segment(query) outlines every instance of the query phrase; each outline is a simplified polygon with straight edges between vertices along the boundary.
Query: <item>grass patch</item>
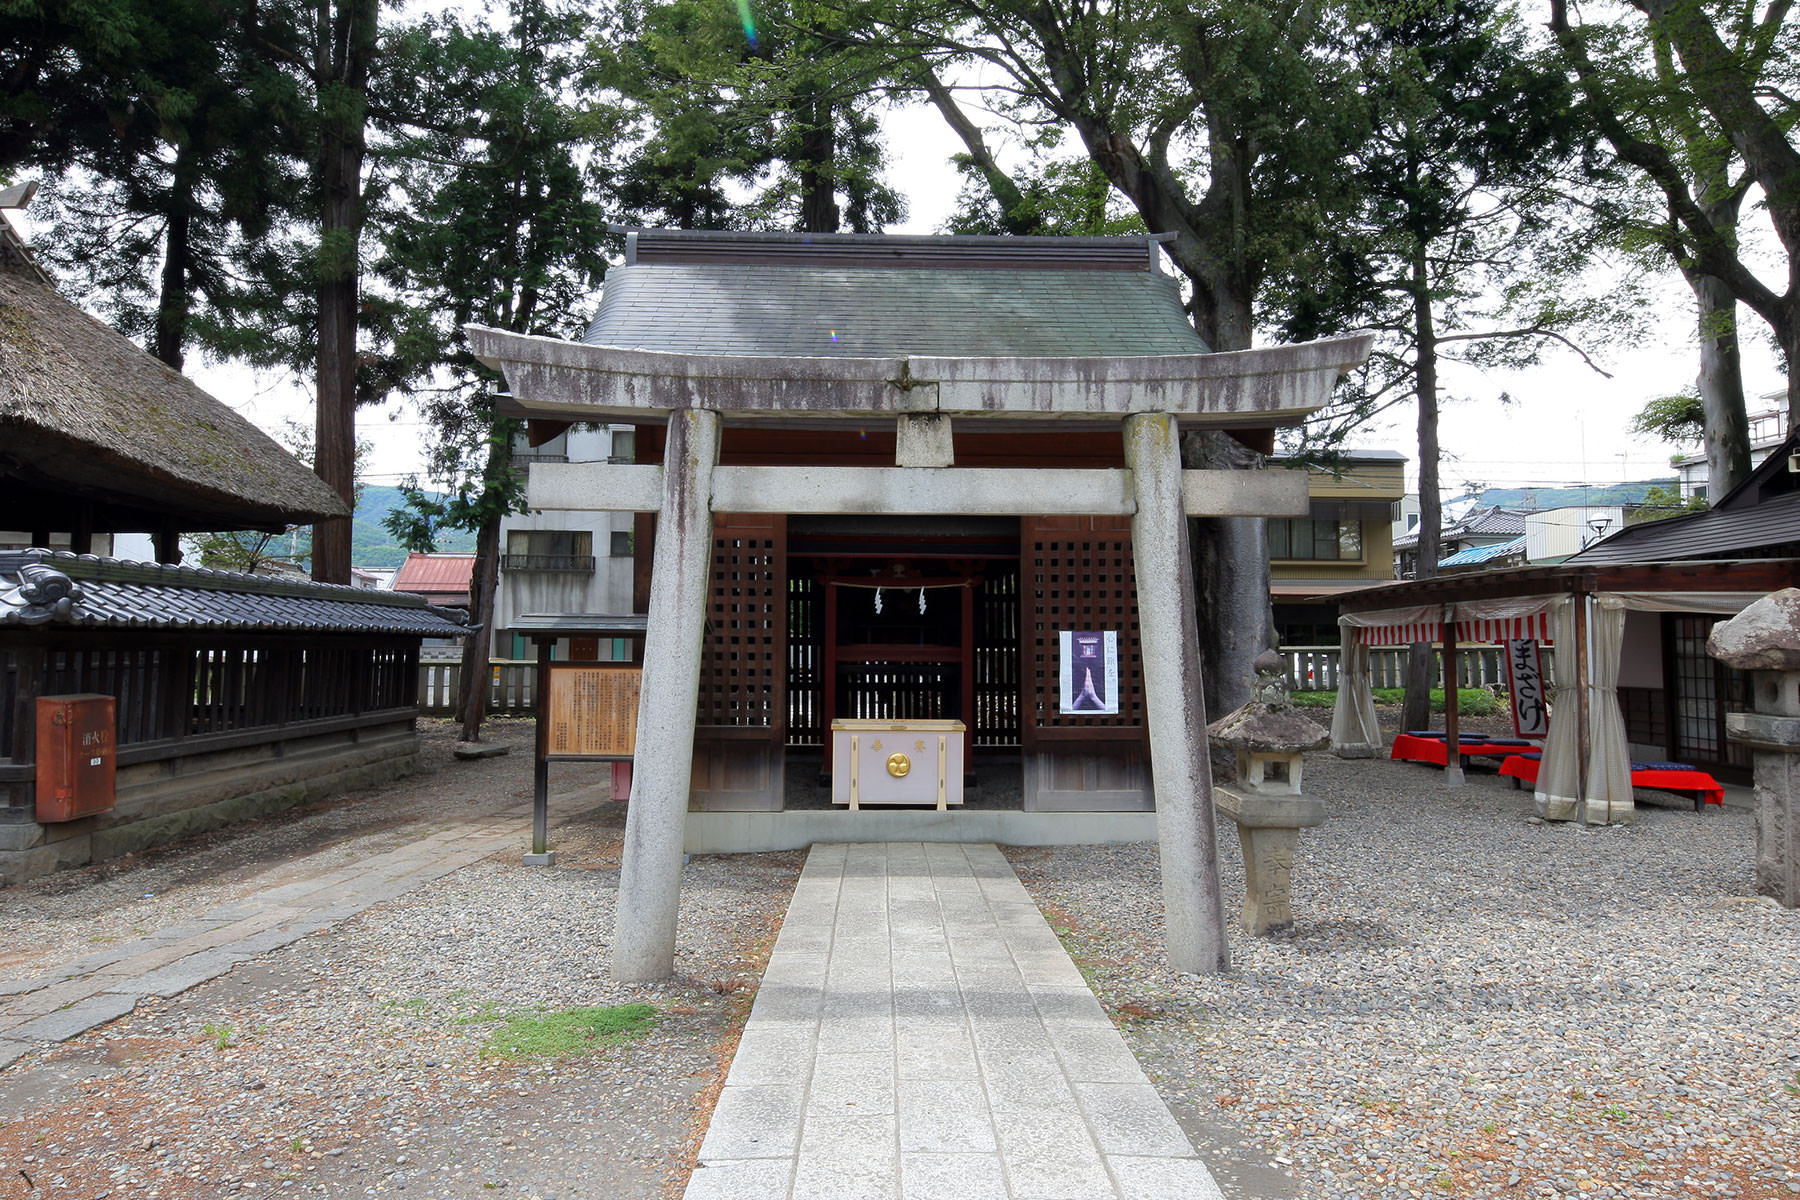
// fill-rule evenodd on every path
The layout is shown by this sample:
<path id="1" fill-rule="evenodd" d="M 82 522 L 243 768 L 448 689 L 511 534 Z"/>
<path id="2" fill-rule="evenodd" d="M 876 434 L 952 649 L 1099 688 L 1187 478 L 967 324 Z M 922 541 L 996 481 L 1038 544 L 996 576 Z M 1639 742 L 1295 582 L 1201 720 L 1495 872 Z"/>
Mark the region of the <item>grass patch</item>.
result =
<path id="1" fill-rule="evenodd" d="M 1458 688 L 1458 704 L 1460 714 L 1474 717 L 1487 717 L 1505 712 L 1506 699 L 1483 689 Z M 1290 699 L 1293 705 L 1304 708 L 1332 708 L 1336 701 L 1337 691 L 1292 692 Z M 1397 688 L 1374 688 L 1374 696 L 1377 704 L 1396 705 L 1403 703 L 1404 690 Z M 1431 689 L 1431 711 L 1440 713 L 1445 711 L 1445 693 L 1443 689 Z"/>
<path id="2" fill-rule="evenodd" d="M 598 1051 L 647 1030 L 655 1021 L 656 1011 L 651 1005 L 635 1004 L 609 1007 L 583 1007 L 548 1013 L 523 1012 L 495 1016 L 499 1026 L 490 1034 L 483 1047 L 482 1054 L 511 1060 L 563 1058 Z"/>

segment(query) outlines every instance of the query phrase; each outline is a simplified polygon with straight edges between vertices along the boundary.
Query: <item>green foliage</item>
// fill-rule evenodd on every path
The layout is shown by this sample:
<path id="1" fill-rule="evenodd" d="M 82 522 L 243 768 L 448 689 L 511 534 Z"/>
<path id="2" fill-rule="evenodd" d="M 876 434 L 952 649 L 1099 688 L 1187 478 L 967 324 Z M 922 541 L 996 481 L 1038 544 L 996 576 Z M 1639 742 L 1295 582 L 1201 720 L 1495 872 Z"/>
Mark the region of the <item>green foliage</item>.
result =
<path id="1" fill-rule="evenodd" d="M 1091 159 L 1054 160 L 1020 173 L 1013 179 L 1021 195 L 1010 211 L 1003 212 L 994 193 L 969 156 L 958 155 L 956 164 L 968 179 L 958 198 L 958 206 L 948 222 L 948 233 L 1002 235 L 1022 221 L 1038 236 L 1115 236 L 1138 235 L 1148 232 L 1142 219 L 1116 191 L 1099 167 Z"/>
<path id="2" fill-rule="evenodd" d="M 522 476 L 510 467 L 510 446 L 520 424 L 495 415 L 499 378 L 470 355 L 463 327 L 470 322 L 525 333 L 567 336 L 575 332 L 579 313 L 605 269 L 606 219 L 589 186 L 596 183 L 582 151 L 575 105 L 583 64 L 578 56 L 588 25 L 582 9 L 538 0 L 512 0 L 503 26 L 467 25 L 452 14 L 429 18 L 399 30 L 388 44 L 395 68 L 385 103 L 417 117 L 382 155 L 404 169 L 375 218 L 383 246 L 373 270 L 389 289 L 404 374 L 437 372 L 431 386 L 418 391 L 418 406 L 437 434 L 429 448 L 427 476 L 443 493 L 429 496 L 415 479 L 402 485 L 403 506 L 384 515 L 383 525 L 403 546 L 433 550 L 446 530 L 475 530 L 525 508 Z"/>
<path id="3" fill-rule="evenodd" d="M 882 79 L 891 62 L 887 50 L 856 44 L 846 9 L 809 0 L 782 0 L 750 6 L 727 0 L 622 1 L 604 19 L 593 45 L 593 79 L 619 96 L 621 131 L 633 148 L 615 172 L 619 204 L 638 220 L 684 228 L 766 228 L 829 232 L 874 232 L 903 215 L 903 200 L 882 178 L 886 162 L 878 118 Z"/>
<path id="4" fill-rule="evenodd" d="M 1357 9 L 1364 21 L 1350 37 L 1370 128 L 1344 167 L 1356 200 L 1353 218 L 1325 232 L 1312 249 L 1313 268 L 1281 281 L 1270 297 L 1285 339 L 1303 340 L 1350 328 L 1372 328 L 1382 336 L 1367 368 L 1344 382 L 1331 408 L 1308 425 L 1306 439 L 1331 447 L 1371 417 L 1404 402 L 1437 405 L 1439 357 L 1517 369 L 1579 336 L 1613 337 L 1630 330 L 1631 294 L 1582 296 L 1577 279 L 1599 252 L 1601 227 L 1591 216 L 1611 204 L 1607 188 L 1595 186 L 1588 168 L 1584 128 L 1566 82 L 1546 67 L 1543 51 L 1511 5 L 1490 0 L 1462 0 L 1428 5 L 1372 0 Z M 1436 446 L 1421 445 L 1421 467 L 1435 496 Z"/>
<path id="5" fill-rule="evenodd" d="M 1630 515 L 1628 524 L 1639 524 L 1706 510 L 1709 506 L 1706 497 L 1697 493 L 1683 500 L 1678 487 L 1667 488 L 1651 487 L 1645 493 L 1642 506 Z"/>
<path id="6" fill-rule="evenodd" d="M 192 345 L 218 355 L 242 349 L 238 330 L 255 301 L 257 282 L 245 268 L 254 248 L 292 215 L 291 201 L 300 190 L 307 119 L 296 79 L 265 52 L 271 38 L 285 36 L 276 6 L 260 7 L 249 0 L 91 0 L 87 3 L 42 5 L 25 0 L 0 0 L 0 72 L 9 82 L 0 99 L 0 170 L 21 167 L 44 173 L 45 186 L 37 207 L 40 257 L 69 291 L 170 364 L 179 365 Z"/>
<path id="7" fill-rule="evenodd" d="M 1697 445 L 1703 438 L 1705 430 L 1705 415 L 1700 397 L 1692 387 L 1682 392 L 1649 400 L 1627 426 L 1635 434 L 1651 436 L 1679 445 Z"/>
<path id="8" fill-rule="evenodd" d="M 488 1018 L 500 1022 L 484 1043 L 483 1054 L 508 1060 L 537 1059 L 553 1060 L 597 1052 L 648 1030 L 656 1019 L 656 1009 L 644 1003 L 609 1007 L 585 1007 L 546 1013 L 528 1012 L 505 1015 L 494 1013 Z"/>
<path id="9" fill-rule="evenodd" d="M 1498 715 L 1506 711 L 1507 699 L 1484 689 L 1458 688 L 1458 708 L 1461 715 L 1482 718 Z M 1335 690 L 1293 692 L 1289 698 L 1296 707 L 1313 708 L 1331 708 L 1335 706 L 1337 694 Z M 1404 700 L 1404 688 L 1377 688 L 1373 690 L 1377 704 L 1398 705 Z M 1435 687 L 1430 693 L 1431 711 L 1441 713 L 1445 711 L 1446 697 L 1444 689 Z"/>

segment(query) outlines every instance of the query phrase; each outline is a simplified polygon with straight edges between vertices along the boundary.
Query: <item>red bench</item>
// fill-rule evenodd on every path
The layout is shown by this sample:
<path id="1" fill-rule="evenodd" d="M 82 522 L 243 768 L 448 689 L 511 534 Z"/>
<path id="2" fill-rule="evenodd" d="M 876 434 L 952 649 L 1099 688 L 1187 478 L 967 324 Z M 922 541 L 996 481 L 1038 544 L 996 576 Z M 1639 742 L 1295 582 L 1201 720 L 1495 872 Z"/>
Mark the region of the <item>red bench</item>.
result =
<path id="1" fill-rule="evenodd" d="M 1695 810 L 1699 811 L 1703 803 L 1723 806 L 1723 787 L 1707 773 L 1686 764 L 1663 762 L 1635 762 L 1631 764 L 1632 787 L 1695 793 Z M 1522 783 L 1536 784 L 1539 772 L 1541 754 L 1513 754 L 1502 762 L 1498 773 L 1514 779 L 1516 788 Z"/>
<path id="2" fill-rule="evenodd" d="M 1391 760 L 1416 762 L 1442 766 L 1447 762 L 1447 735 L 1440 733 L 1408 732 L 1396 734 L 1390 753 Z M 1464 757 L 1501 757 L 1517 754 L 1520 748 L 1534 744 L 1521 739 L 1495 739 L 1479 733 L 1459 736 L 1459 752 Z"/>

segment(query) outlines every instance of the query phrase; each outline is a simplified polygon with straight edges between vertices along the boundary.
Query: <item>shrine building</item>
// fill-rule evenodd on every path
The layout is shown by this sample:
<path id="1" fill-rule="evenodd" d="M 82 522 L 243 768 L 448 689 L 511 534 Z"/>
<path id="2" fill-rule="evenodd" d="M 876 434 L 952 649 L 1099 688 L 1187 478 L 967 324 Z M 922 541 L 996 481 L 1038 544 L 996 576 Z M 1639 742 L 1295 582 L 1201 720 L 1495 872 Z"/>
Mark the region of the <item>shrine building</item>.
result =
<path id="1" fill-rule="evenodd" d="M 670 957 L 682 850 L 756 850 L 823 840 L 1101 840 L 1106 822 L 1124 822 L 1161 841 L 1170 910 L 1171 956 L 1201 970 L 1220 954 L 1211 806 L 1186 516 L 1305 516 L 1305 473 L 1182 470 L 1179 434 L 1221 429 L 1258 449 L 1326 403 L 1337 380 L 1369 353 L 1368 336 L 1214 355 L 1193 331 L 1156 236 L 1079 239 L 635 231 L 606 279 L 597 314 L 581 343 L 471 327 L 474 352 L 507 378 L 507 411 L 529 419 L 534 444 L 579 421 L 635 425 L 635 463 L 534 464 L 528 488 L 532 508 L 635 512 L 635 611 L 648 614 L 615 973 L 629 979 L 662 974 Z"/>

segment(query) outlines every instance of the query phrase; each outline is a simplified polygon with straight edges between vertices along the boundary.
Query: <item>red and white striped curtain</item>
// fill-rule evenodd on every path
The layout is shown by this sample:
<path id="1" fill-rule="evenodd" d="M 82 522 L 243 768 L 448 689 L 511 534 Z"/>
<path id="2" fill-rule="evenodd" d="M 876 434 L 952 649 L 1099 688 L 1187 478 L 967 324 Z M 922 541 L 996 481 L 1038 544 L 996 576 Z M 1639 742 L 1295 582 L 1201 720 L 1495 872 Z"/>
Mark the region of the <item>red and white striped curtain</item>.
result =
<path id="1" fill-rule="evenodd" d="M 1436 643 L 1442 640 L 1442 621 L 1413 621 L 1399 624 L 1368 627 L 1362 630 L 1364 644 L 1371 646 L 1404 646 L 1419 642 Z"/>
<path id="2" fill-rule="evenodd" d="M 1496 617 L 1461 617 L 1456 621 L 1459 641 L 1474 644 L 1499 644 L 1509 640 L 1535 640 L 1545 644 L 1553 643 L 1550 618 L 1547 610 L 1523 616 Z"/>

